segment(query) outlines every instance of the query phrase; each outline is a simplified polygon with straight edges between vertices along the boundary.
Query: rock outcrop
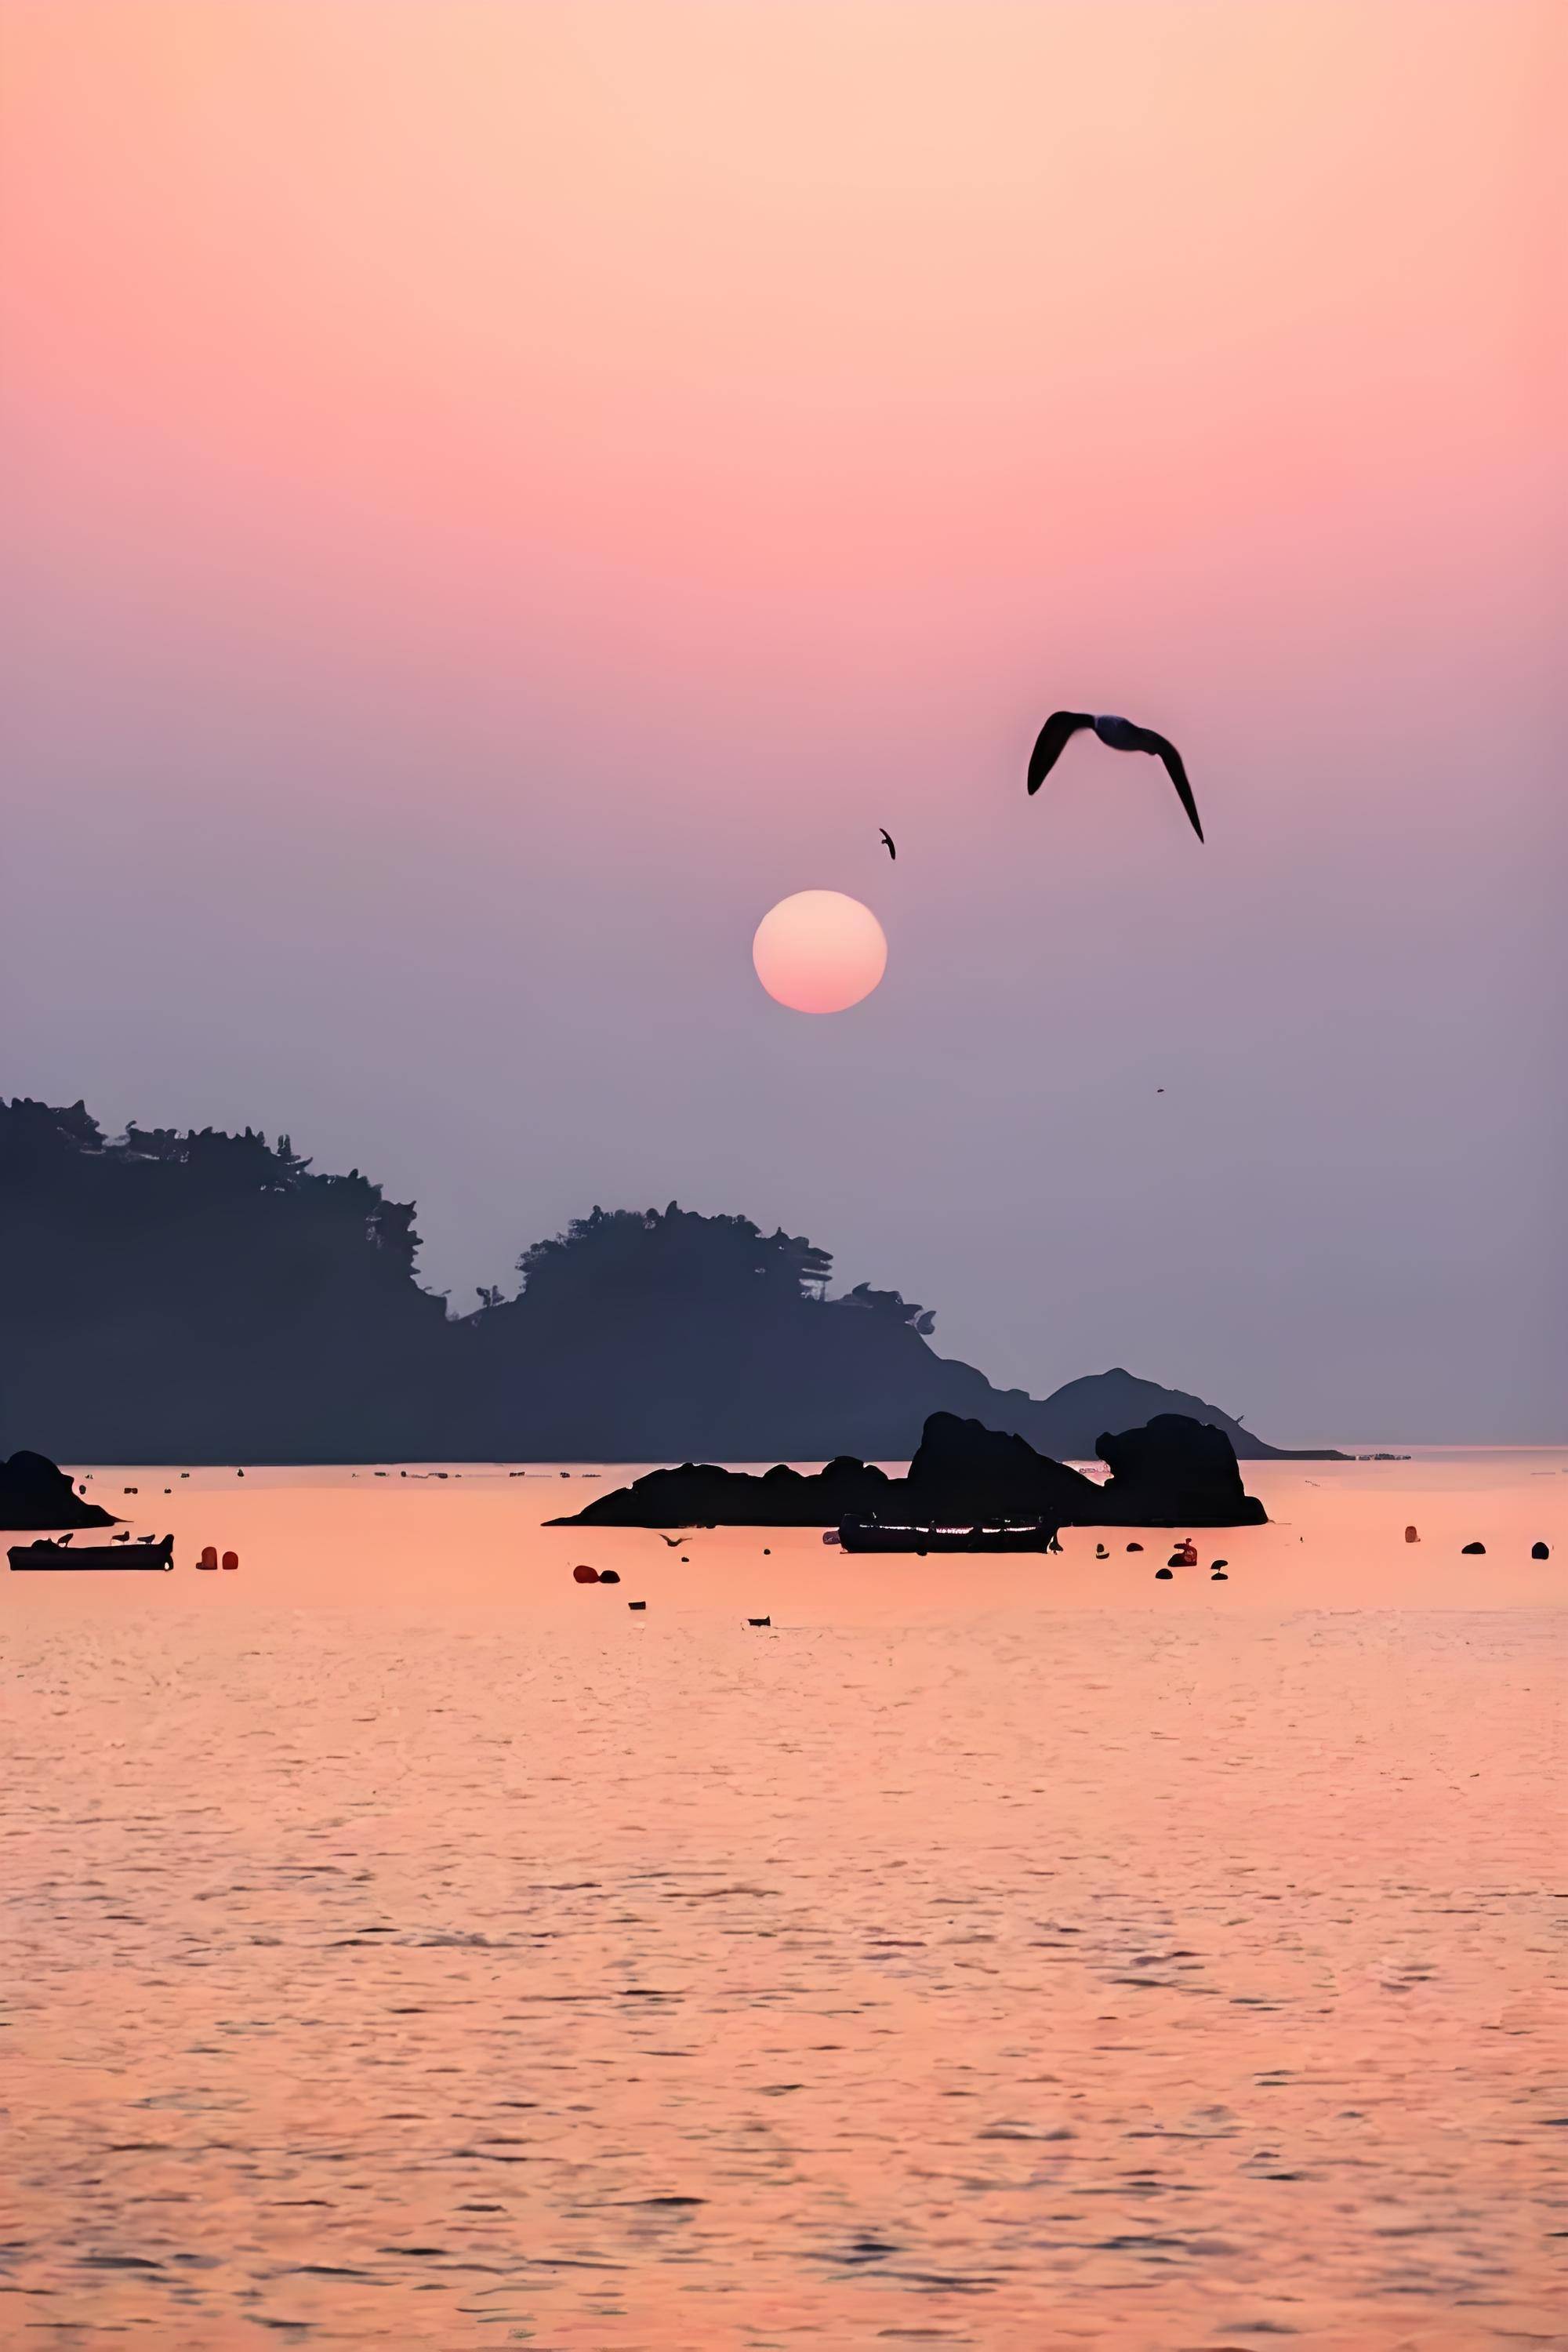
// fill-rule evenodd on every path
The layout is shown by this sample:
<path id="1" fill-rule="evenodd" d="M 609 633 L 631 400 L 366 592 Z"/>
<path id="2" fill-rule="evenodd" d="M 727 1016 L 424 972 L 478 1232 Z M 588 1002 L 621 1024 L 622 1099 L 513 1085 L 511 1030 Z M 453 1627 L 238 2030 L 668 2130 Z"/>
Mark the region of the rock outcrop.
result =
<path id="1" fill-rule="evenodd" d="M 955 1521 L 1037 1517 L 1055 1525 L 1228 1526 L 1263 1522 L 1263 1505 L 1247 1495 L 1226 1432 L 1180 1414 L 1159 1415 L 1144 1428 L 1101 1438 L 1096 1450 L 1113 1474 L 1104 1486 L 1037 1452 L 1025 1439 L 947 1412 L 930 1415 L 907 1476 L 900 1479 L 854 1457 L 839 1456 L 814 1475 L 781 1464 L 759 1475 L 694 1463 L 651 1472 L 628 1486 L 596 1497 L 580 1513 L 552 1525 L 669 1528 L 725 1525 L 832 1526 L 847 1517 Z"/>
<path id="2" fill-rule="evenodd" d="M 7 1531 L 102 1527 L 115 1524 L 112 1515 L 79 1496 L 70 1478 L 43 1454 L 23 1449 L 0 1465 L 0 1528 Z"/>
<path id="3" fill-rule="evenodd" d="M 1232 1444 L 1224 1430 L 1181 1413 L 1159 1413 L 1142 1428 L 1100 1436 L 1095 1450 L 1113 1474 L 1100 1493 L 1100 1517 L 1106 1524 L 1156 1526 L 1220 1526 L 1262 1524 L 1268 1517 L 1261 1503 L 1246 1494 Z"/>

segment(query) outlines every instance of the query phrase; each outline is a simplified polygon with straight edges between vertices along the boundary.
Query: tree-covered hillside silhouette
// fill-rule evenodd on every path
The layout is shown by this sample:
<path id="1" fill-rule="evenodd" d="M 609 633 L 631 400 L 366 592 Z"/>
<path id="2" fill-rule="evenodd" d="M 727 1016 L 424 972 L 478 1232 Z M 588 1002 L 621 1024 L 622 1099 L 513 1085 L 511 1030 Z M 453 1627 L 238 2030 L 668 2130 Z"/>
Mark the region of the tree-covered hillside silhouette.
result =
<path id="1" fill-rule="evenodd" d="M 324 1461 L 382 1458 L 679 1460 L 908 1456 L 929 1413 L 944 1410 L 1020 1433 L 1047 1452 L 1089 1454 L 1098 1433 L 1163 1409 L 1194 1411 L 1229 1429 L 1244 1456 L 1269 1450 L 1202 1402 L 1114 1373 L 1072 1384 L 1070 1412 L 992 1385 L 974 1369 L 934 1354 L 931 1311 L 866 1283 L 831 1297 L 832 1255 L 803 1237 L 765 1232 L 743 1216 L 599 1209 L 522 1251 L 515 1296 L 487 1286 L 472 1314 L 457 1318 L 418 1282 L 415 1212 L 360 1173 L 318 1173 L 286 1137 L 135 1128 L 109 1139 L 80 1101 L 67 1109 L 24 1099 L 0 1103 L 0 1454 L 22 1446 L 75 1461 Z"/>

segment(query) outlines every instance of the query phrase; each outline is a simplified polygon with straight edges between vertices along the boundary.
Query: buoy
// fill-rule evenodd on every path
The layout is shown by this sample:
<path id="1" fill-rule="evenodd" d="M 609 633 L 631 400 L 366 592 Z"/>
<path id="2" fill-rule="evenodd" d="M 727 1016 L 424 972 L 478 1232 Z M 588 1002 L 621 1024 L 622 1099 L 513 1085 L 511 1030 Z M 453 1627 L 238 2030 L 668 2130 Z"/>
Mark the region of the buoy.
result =
<path id="1" fill-rule="evenodd" d="M 226 1550 L 222 1556 L 221 1566 L 223 1570 L 230 1572 L 237 1570 L 239 1564 L 237 1554 L 232 1550 Z"/>
<path id="2" fill-rule="evenodd" d="M 627 1604 L 629 1610 L 633 1612 L 646 1612 L 647 1605 L 646 1601 L 629 1601 Z"/>
<path id="3" fill-rule="evenodd" d="M 573 1571 L 574 1580 L 580 1584 L 596 1584 L 600 1580 L 598 1571 L 594 1567 L 581 1564 L 574 1567 Z"/>
<path id="4" fill-rule="evenodd" d="M 218 1567 L 218 1556 L 216 1547 L 209 1545 L 203 1549 L 198 1564 L 200 1570 L 216 1572 Z"/>
<path id="5" fill-rule="evenodd" d="M 1095 1555 L 1096 1559 L 1104 1559 L 1109 1556 L 1107 1547 L 1102 1543 L 1097 1543 Z"/>
<path id="6" fill-rule="evenodd" d="M 1535 1560 L 1547 1560 L 1550 1557 L 1550 1549 L 1544 1541 L 1538 1541 L 1532 1546 L 1531 1557 Z"/>
<path id="7" fill-rule="evenodd" d="M 613 1570 L 599 1571 L 599 1582 L 605 1584 L 618 1584 L 621 1580 L 618 1572 Z"/>
<path id="8" fill-rule="evenodd" d="M 121 1490 L 125 1495 L 132 1495 L 139 1493 L 139 1487 L 128 1486 Z"/>
<path id="9" fill-rule="evenodd" d="M 1476 1541 L 1468 1544 L 1462 1548 L 1462 1555 L 1484 1555 L 1486 1548 L 1482 1542 Z"/>
<path id="10" fill-rule="evenodd" d="M 1408 1544 L 1413 1544 L 1419 1541 L 1418 1532 L 1415 1525 L 1407 1525 L 1405 1530 L 1405 1541 Z"/>
<path id="11" fill-rule="evenodd" d="M 771 1548 L 767 1547 L 763 1547 L 763 1557 L 771 1556 Z"/>
<path id="12" fill-rule="evenodd" d="M 1219 1581 L 1228 1580 L 1227 1572 L 1223 1569 L 1218 1569 L 1211 1572 L 1211 1580 Z"/>
<path id="13" fill-rule="evenodd" d="M 1140 1542 L 1130 1542 L 1125 1549 L 1130 1553 L 1142 1552 L 1144 1548 Z"/>
<path id="14" fill-rule="evenodd" d="M 1155 1570 L 1156 1580 L 1173 1580 L 1172 1569 L 1168 1566 Z"/>
<path id="15" fill-rule="evenodd" d="M 689 1556 L 686 1555 L 680 1555 L 681 1564 L 689 1564 Z"/>

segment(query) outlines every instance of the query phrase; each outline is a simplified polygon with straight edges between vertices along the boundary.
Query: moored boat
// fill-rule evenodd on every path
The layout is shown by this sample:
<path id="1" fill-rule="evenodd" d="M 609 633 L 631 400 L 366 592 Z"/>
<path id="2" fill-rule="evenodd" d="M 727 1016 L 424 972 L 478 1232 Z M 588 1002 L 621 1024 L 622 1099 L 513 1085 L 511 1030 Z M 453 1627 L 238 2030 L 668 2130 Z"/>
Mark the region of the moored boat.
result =
<path id="1" fill-rule="evenodd" d="M 823 1539 L 851 1552 L 915 1553 L 1038 1552 L 1058 1549 L 1056 1526 L 1043 1519 L 995 1519 L 974 1522 L 886 1522 L 867 1518 L 847 1518 Z"/>
<path id="2" fill-rule="evenodd" d="M 30 1544 L 14 1546 L 9 1549 L 9 1565 L 12 1571 L 172 1570 L 174 1538 L 171 1533 L 156 1544 L 141 1543 L 124 1546 L 87 1546 L 79 1548 L 42 1538 Z"/>

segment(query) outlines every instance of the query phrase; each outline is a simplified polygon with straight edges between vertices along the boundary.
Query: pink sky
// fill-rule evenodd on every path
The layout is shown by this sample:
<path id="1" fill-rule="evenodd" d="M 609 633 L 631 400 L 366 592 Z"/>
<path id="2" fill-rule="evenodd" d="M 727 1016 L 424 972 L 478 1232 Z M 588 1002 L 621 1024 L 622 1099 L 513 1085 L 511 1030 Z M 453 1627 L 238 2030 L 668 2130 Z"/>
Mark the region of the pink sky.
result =
<path id="1" fill-rule="evenodd" d="M 466 1289 L 593 1199 L 742 1209 L 837 1247 L 844 1277 L 897 1281 L 940 1307 L 939 1341 L 1036 1389 L 1111 1360 L 1207 1391 L 1281 1434 L 1551 1433 L 1542 1265 L 1557 1247 L 1542 1056 L 1561 1050 L 1561 767 L 1548 687 L 1560 547 L 1563 11 L 1521 0 L 710 5 L 473 5 L 473 0 L 13 0 L 5 7 L 4 324 L 14 850 L 26 884 L 7 921 L 9 1090 L 90 1098 L 107 1118 L 256 1119 L 419 1196 L 431 1277 Z M 889 934 L 889 980 L 846 1025 L 801 1024 L 756 996 L 748 942 L 768 904 L 805 887 L 865 896 Z M 1145 718 L 1186 745 L 1210 845 L 1200 852 L 1157 777 L 1079 747 L 1037 804 L 1018 781 L 1033 726 L 1057 702 Z M 1475 1337 L 1468 1362 L 1438 1346 L 1458 1318 Z"/>

